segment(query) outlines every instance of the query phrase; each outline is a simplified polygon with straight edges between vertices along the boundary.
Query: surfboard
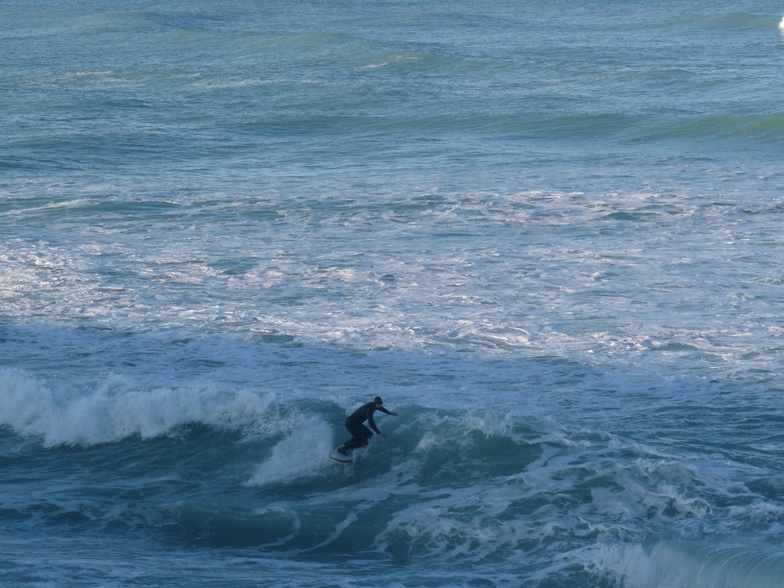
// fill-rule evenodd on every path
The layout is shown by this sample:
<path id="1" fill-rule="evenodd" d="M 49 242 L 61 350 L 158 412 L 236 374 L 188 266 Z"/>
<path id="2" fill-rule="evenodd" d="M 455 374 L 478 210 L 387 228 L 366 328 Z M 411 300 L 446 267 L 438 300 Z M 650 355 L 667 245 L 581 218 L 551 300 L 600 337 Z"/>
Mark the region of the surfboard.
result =
<path id="1" fill-rule="evenodd" d="M 344 455 L 338 452 L 338 448 L 342 447 L 342 444 L 334 449 L 329 453 L 328 457 L 333 460 L 342 463 L 352 463 L 353 459 L 352 454 L 353 453 L 351 449 L 348 450 L 348 454 Z"/>

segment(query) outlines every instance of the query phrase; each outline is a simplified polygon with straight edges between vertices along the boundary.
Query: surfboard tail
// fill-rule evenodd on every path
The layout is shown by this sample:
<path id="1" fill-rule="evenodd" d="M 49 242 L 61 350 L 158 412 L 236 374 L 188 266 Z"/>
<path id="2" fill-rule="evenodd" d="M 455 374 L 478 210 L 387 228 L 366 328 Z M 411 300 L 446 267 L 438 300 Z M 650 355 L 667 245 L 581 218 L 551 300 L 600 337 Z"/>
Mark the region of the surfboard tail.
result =
<path id="1" fill-rule="evenodd" d="M 332 450 L 328 455 L 329 459 L 342 463 L 351 463 L 353 460 L 350 449 L 346 451 L 346 454 L 344 454 L 339 451 L 338 450 L 344 446 L 341 445 Z"/>

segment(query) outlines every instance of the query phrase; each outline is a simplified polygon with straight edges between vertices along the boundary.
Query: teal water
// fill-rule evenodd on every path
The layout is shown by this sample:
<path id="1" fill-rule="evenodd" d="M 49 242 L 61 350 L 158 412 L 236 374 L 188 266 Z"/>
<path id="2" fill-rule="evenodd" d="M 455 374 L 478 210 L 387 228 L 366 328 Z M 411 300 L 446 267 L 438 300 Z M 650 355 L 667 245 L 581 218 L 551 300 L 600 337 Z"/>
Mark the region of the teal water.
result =
<path id="1" fill-rule="evenodd" d="M 223 2 L 6 2 L 0 9 L 0 286 L 0 569 L 8 586 L 671 586 L 780 586 L 784 570 L 779 538 L 782 530 L 781 339 L 784 110 L 780 96 L 784 50 L 781 7 L 771 2 L 495 2 Z M 347 435 L 341 424 L 347 412 L 378 393 L 400 417 L 378 417 L 384 431 L 350 467 L 330 462 L 326 454 Z"/>

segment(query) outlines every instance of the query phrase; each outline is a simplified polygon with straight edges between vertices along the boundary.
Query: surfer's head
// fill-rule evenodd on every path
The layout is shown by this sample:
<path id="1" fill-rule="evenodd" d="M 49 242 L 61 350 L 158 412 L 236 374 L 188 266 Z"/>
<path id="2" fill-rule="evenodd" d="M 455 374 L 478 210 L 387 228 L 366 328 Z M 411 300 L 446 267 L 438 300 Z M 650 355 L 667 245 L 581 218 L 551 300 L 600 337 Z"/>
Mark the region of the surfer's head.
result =
<path id="1" fill-rule="evenodd" d="M 376 396 L 374 399 L 374 404 L 377 406 L 381 406 L 383 405 L 383 401 L 381 397 L 380 396 Z"/>

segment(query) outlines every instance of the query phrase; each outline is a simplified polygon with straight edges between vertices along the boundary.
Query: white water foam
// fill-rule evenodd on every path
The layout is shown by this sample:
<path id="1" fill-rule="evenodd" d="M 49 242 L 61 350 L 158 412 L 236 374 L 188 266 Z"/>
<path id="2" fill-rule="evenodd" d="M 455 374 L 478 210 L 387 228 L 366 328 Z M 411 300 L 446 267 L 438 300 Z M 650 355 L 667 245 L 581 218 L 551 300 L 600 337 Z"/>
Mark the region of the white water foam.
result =
<path id="1" fill-rule="evenodd" d="M 293 420 L 276 412 L 274 395 L 261 396 L 244 390 L 227 390 L 214 383 L 194 383 L 176 388 L 139 389 L 134 382 L 123 376 L 110 376 L 96 389 L 85 392 L 50 387 L 20 369 L 2 369 L 0 373 L 0 388 L 2 395 L 0 406 L 0 424 L 8 427 L 17 434 L 42 438 L 45 446 L 70 445 L 86 446 L 117 441 L 133 436 L 152 438 L 176 433 L 177 427 L 197 423 L 232 429 L 238 428 L 270 434 L 291 428 Z"/>

